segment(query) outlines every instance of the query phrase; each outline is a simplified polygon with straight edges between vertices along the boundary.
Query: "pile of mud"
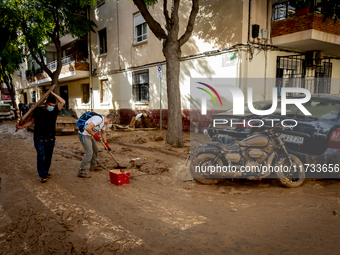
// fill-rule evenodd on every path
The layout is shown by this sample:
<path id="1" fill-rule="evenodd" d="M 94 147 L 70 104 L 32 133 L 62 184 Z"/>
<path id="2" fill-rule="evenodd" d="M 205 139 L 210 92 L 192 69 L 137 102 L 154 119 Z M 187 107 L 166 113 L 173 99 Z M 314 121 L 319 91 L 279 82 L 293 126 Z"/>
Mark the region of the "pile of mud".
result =
<path id="1" fill-rule="evenodd" d="M 138 158 L 131 161 L 131 168 L 135 167 L 136 168 L 140 171 L 151 175 L 159 174 L 170 171 L 170 166 L 166 163 L 163 161 L 159 159 L 151 160 L 147 158 Z"/>

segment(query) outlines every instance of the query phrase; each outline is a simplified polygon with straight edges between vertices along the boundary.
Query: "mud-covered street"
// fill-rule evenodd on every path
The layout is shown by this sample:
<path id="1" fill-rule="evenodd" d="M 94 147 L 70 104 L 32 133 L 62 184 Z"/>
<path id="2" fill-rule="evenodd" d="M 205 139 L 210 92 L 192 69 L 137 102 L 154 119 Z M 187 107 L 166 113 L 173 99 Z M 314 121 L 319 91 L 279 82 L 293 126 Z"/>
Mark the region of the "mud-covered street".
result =
<path id="1" fill-rule="evenodd" d="M 99 144 L 99 162 L 105 169 L 98 172 L 91 172 L 91 178 L 85 179 L 77 178 L 77 171 L 84 151 L 76 136 L 57 136 L 52 165 L 50 171 L 52 178 L 45 183 L 41 183 L 36 168 L 36 153 L 33 143 L 33 134 L 25 130 L 14 132 L 15 122 L 5 121 L 0 124 L 1 179 L 0 200 L 0 254 L 339 254 L 340 244 L 340 180 L 306 180 L 301 187 L 294 189 L 283 188 L 276 180 L 252 181 L 227 181 L 215 186 L 200 185 L 191 180 L 188 167 L 185 163 L 190 144 L 189 133 L 184 134 L 184 148 L 176 149 L 166 146 L 160 136 L 165 135 L 165 131 L 152 131 L 108 132 L 108 139 L 114 154 L 120 161 L 130 165 L 127 170 L 131 173 L 130 185 L 116 186 L 110 183 L 108 169 L 113 169 L 115 164 L 109 155 Z M 140 158 L 136 165 L 128 162 L 135 158 Z"/>

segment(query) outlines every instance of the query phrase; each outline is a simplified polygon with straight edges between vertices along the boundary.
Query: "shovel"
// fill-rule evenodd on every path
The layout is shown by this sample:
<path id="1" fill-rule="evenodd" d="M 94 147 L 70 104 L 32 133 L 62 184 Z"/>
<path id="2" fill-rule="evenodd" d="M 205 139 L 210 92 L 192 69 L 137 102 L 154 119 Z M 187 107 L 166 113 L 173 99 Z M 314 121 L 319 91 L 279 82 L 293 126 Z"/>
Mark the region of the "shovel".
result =
<path id="1" fill-rule="evenodd" d="M 100 141 L 104 147 L 106 151 L 107 150 L 108 151 L 110 155 L 114 160 L 117 164 L 119 166 L 113 168 L 117 169 L 124 169 L 128 167 L 126 167 L 120 166 L 119 162 L 117 160 L 113 155 L 108 149 L 105 145 L 103 141 L 101 139 Z"/>

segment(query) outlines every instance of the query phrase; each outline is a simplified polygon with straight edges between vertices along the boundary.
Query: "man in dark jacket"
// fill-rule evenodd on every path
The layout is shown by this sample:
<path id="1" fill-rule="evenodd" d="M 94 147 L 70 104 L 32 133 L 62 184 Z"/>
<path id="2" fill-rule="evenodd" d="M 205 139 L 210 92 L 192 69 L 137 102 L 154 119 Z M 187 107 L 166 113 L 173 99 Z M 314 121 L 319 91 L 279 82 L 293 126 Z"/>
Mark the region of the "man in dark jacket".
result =
<path id="1" fill-rule="evenodd" d="M 49 170 L 51 163 L 55 141 L 55 132 L 56 120 L 59 112 L 63 107 L 66 103 L 64 99 L 52 92 L 47 99 L 44 106 L 36 108 L 33 113 L 32 118 L 27 122 L 22 125 L 17 124 L 17 129 L 22 129 L 31 125 L 35 122 L 34 133 L 34 145 L 37 152 L 37 169 L 42 183 L 46 182 L 46 178 L 51 177 Z M 56 105 L 56 98 L 60 102 Z"/>
<path id="2" fill-rule="evenodd" d="M 22 109 L 23 104 L 21 100 L 18 106 L 20 113 L 20 117 L 23 116 L 22 112 L 23 114 Z"/>

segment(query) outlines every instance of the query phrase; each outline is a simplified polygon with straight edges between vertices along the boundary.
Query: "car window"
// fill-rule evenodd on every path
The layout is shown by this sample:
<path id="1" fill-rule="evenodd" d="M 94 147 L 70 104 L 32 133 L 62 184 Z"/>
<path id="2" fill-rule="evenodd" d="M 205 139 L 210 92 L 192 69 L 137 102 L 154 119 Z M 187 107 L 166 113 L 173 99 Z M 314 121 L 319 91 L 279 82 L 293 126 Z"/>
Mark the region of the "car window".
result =
<path id="1" fill-rule="evenodd" d="M 262 101 L 256 101 L 258 102 L 253 102 L 253 105 L 255 109 L 260 110 L 264 110 L 269 109 L 270 106 L 271 108 L 271 104 L 268 104 L 268 102 Z M 245 103 L 244 108 L 244 113 L 247 114 L 251 114 L 251 112 L 248 107 L 248 105 L 249 104 Z M 233 112 L 233 108 L 231 108 L 227 110 L 226 113 L 231 113 Z"/>
<path id="2" fill-rule="evenodd" d="M 338 118 L 340 113 L 340 103 L 332 101 L 324 100 L 313 100 L 313 99 L 308 102 L 302 105 L 312 114 L 311 116 L 305 115 L 294 105 L 288 104 L 286 108 L 286 116 L 292 117 L 297 116 L 295 117 L 310 118 L 314 118 L 326 120 L 332 120 Z M 279 106 L 273 114 L 274 115 L 281 115 L 281 105 L 277 105 Z"/>
<path id="3" fill-rule="evenodd" d="M 63 109 L 59 112 L 58 116 L 65 117 L 71 117 L 71 116 L 68 112 L 67 110 Z"/>

